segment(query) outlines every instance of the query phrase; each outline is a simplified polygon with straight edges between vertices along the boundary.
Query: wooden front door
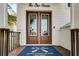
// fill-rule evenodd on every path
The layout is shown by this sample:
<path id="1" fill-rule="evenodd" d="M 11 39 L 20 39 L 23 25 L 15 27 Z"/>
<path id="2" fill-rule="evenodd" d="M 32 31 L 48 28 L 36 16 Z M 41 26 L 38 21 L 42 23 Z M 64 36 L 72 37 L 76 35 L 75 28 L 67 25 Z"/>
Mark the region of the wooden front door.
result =
<path id="1" fill-rule="evenodd" d="M 27 33 L 28 31 L 27 38 L 27 43 L 30 44 L 51 44 L 52 40 L 51 39 L 51 13 L 49 12 L 28 12 L 27 15 L 27 26 L 28 28 Z"/>

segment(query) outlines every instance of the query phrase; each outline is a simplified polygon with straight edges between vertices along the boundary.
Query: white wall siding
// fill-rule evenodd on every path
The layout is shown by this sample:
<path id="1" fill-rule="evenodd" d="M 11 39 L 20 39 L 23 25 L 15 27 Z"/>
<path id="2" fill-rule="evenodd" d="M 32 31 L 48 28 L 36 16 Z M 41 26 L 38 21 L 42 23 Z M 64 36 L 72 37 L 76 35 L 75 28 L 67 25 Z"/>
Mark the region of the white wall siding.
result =
<path id="1" fill-rule="evenodd" d="M 70 28 L 65 28 L 63 29 L 62 29 L 59 31 L 60 33 L 59 32 L 60 36 L 60 41 L 59 42 L 60 46 L 64 46 L 62 47 L 69 49 L 67 50 L 71 50 L 71 39 Z"/>

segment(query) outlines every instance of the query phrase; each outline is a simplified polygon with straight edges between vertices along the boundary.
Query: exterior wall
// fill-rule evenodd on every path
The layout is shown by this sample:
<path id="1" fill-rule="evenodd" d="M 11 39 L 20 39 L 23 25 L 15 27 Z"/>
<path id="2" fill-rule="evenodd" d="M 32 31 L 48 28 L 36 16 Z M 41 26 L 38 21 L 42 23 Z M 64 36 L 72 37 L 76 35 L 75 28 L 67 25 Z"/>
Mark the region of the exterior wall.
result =
<path id="1" fill-rule="evenodd" d="M 17 4 L 17 25 L 18 31 L 22 32 L 21 33 L 21 37 L 20 44 L 22 45 L 26 45 L 26 32 L 27 34 L 26 29 L 26 13 L 27 9 L 29 11 L 51 11 L 52 12 L 52 44 L 55 45 L 60 45 L 65 46 L 66 45 L 63 41 L 61 45 L 60 43 L 62 40 L 60 37 L 60 31 L 59 31 L 61 26 L 62 26 L 67 23 L 70 22 L 70 18 L 69 13 L 70 11 L 68 10 L 70 10 L 68 6 L 67 8 L 67 4 L 48 4 L 52 7 L 28 7 L 28 4 Z M 53 26 L 55 26 L 55 30 L 53 27 Z M 66 41 L 65 39 L 64 41 Z M 67 48 L 67 47 L 66 46 L 66 48 Z"/>
<path id="2" fill-rule="evenodd" d="M 65 27 L 66 24 L 71 22 L 71 15 L 70 17 L 71 13 L 70 14 L 71 10 L 70 7 L 64 6 L 66 5 L 61 4 L 61 8 L 60 6 L 58 11 L 59 13 L 59 19 L 58 17 L 59 22 L 58 20 L 57 22 L 59 26 L 58 25 L 59 28 L 64 27 Z M 59 38 L 56 39 L 59 39 L 58 43 L 61 47 L 62 46 L 67 49 L 71 50 L 71 45 L 70 32 L 70 28 L 62 28 L 64 29 L 59 29 L 56 31 L 54 32 L 58 32 L 58 34 Z M 56 35 L 57 35 L 57 34 L 56 33 Z"/>
<path id="3" fill-rule="evenodd" d="M 68 43 L 69 45 L 69 47 L 65 47 L 67 44 L 63 43 L 67 41 L 71 42 L 67 39 L 63 39 L 63 37 L 59 34 L 63 31 L 59 31 L 62 29 L 59 29 L 65 25 L 65 24 L 70 23 L 71 19 L 70 21 L 70 7 L 66 7 L 68 6 L 65 4 L 60 4 L 56 6 L 58 7 L 54 10 L 57 11 L 53 13 L 55 13 L 54 25 L 56 26 L 56 29 L 52 29 L 54 30 L 54 43 L 53 41 L 54 45 L 60 45 L 64 47 L 68 49 L 70 49 L 70 43 Z M 64 35 L 66 34 L 64 33 L 61 34 Z M 64 37 L 65 37 L 66 36 L 64 36 Z M 68 38 L 69 38 L 69 37 L 68 36 Z M 62 43 L 62 41 L 63 41 L 63 42 Z M 61 43 L 62 44 L 60 44 L 60 43 Z"/>
<path id="4" fill-rule="evenodd" d="M 79 3 L 73 3 L 75 4 L 71 4 L 71 11 L 70 9 L 71 15 L 70 13 L 71 17 L 70 15 L 71 21 L 70 19 L 71 25 L 72 26 L 68 29 L 66 29 L 66 28 L 60 31 L 60 41 L 59 41 L 61 46 L 62 46 L 70 50 L 71 50 L 70 46 L 71 48 L 71 39 L 69 33 L 70 35 L 70 29 L 72 29 L 79 28 Z M 64 23 L 64 22 L 63 21 L 63 23 Z M 66 44 L 66 42 L 67 42 L 67 43 Z M 76 43 L 75 42 L 75 44 L 76 44 Z"/>
<path id="5" fill-rule="evenodd" d="M 0 28 L 4 28 L 7 27 L 7 22 L 8 24 L 7 19 L 8 21 L 7 14 L 7 4 L 1 3 L 0 4 Z"/>
<path id="6" fill-rule="evenodd" d="M 70 50 L 71 50 L 71 37 L 70 28 L 64 28 L 59 31 L 60 33 L 60 41 L 59 42 L 60 46 L 62 46 L 67 49 Z"/>

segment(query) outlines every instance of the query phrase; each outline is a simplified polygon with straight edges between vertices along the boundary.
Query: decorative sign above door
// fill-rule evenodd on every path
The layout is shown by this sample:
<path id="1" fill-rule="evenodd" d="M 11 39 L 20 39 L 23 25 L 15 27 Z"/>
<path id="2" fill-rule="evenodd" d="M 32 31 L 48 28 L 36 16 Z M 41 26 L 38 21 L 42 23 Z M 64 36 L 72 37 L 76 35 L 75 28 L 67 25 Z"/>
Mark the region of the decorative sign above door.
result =
<path id="1" fill-rule="evenodd" d="M 30 4 L 27 6 L 31 7 L 50 7 L 50 5 L 42 3 L 43 4 L 33 3 L 28 3 Z"/>

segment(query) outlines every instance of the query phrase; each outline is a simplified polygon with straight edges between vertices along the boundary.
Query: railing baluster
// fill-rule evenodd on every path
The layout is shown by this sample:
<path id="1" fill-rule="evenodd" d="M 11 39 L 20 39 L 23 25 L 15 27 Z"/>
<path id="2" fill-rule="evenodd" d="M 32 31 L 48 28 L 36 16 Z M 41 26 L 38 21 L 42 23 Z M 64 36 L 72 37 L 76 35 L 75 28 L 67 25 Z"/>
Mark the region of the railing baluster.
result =
<path id="1" fill-rule="evenodd" d="M 14 31 L 13 34 L 12 38 L 13 36 L 13 50 L 14 48 Z"/>
<path id="2" fill-rule="evenodd" d="M 12 32 L 10 32 L 11 34 L 11 40 L 10 38 L 11 42 L 11 51 L 12 49 Z"/>
<path id="3" fill-rule="evenodd" d="M 1 32 L 2 36 L 1 34 L 1 41 L 2 39 L 1 44 L 1 55 L 3 55 L 3 47 L 4 37 L 3 33 L 4 35 L 4 31 L 2 29 Z"/>
<path id="4" fill-rule="evenodd" d="M 0 31 L 0 57 L 1 55 L 1 29 Z"/>

